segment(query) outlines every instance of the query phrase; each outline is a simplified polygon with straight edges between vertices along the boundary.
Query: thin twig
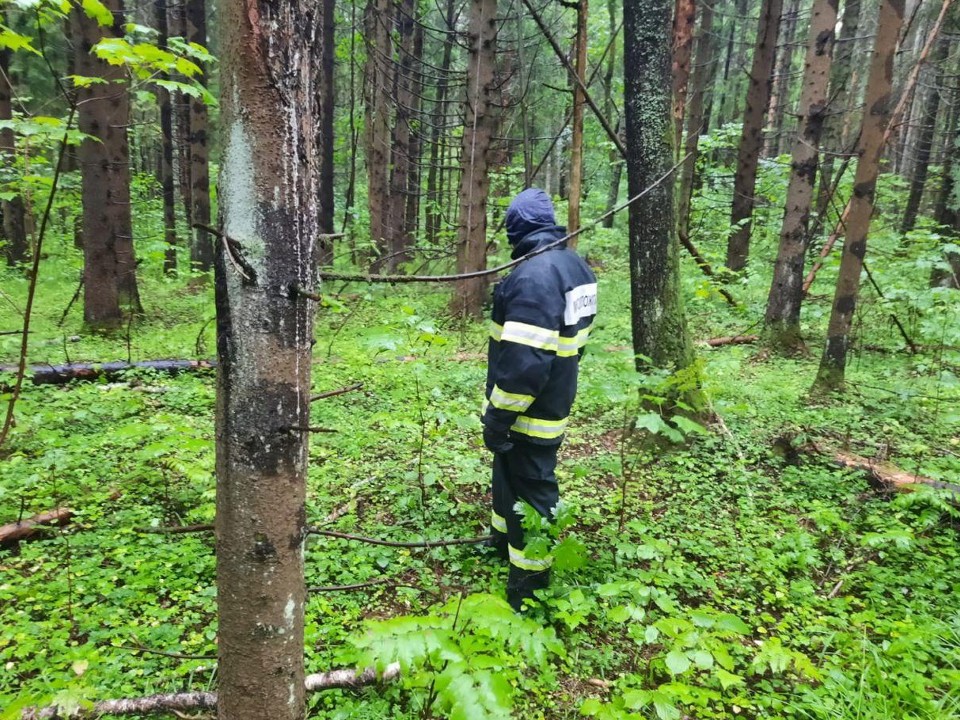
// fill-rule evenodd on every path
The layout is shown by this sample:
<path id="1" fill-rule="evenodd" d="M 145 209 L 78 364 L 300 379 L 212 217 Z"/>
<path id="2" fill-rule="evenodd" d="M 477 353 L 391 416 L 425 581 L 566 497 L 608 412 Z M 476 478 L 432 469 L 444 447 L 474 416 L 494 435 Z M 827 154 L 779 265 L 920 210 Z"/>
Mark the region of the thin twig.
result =
<path id="1" fill-rule="evenodd" d="M 462 538 L 413 542 L 391 541 L 354 535 L 335 531 L 323 530 L 315 526 L 307 527 L 308 534 L 319 535 L 381 546 L 409 548 L 428 548 L 469 544 L 478 544 L 490 540 L 492 536 L 488 535 L 472 538 Z"/>
<path id="2" fill-rule="evenodd" d="M 353 385 L 333 390 L 320 393 L 310 398 L 310 402 L 312 402 L 337 396 L 362 389 L 364 384 L 361 382 Z"/>

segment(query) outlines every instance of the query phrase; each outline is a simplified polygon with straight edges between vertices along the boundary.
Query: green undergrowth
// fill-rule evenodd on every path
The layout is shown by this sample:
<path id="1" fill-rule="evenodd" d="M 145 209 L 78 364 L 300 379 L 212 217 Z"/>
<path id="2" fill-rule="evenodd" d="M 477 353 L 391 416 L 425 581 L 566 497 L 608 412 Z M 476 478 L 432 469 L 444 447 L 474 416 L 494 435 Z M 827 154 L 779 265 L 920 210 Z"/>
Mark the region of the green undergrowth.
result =
<path id="1" fill-rule="evenodd" d="M 929 257 L 919 240 L 909 258 L 877 270 L 890 302 L 864 297 L 845 395 L 815 403 L 808 396 L 829 303 L 826 289 L 812 297 L 805 314 L 812 355 L 784 360 L 753 344 L 699 349 L 702 380 L 711 411 L 708 417 L 655 419 L 637 396 L 657 397 L 671 377 L 633 372 L 623 237 L 615 230 L 585 237 L 582 248 L 600 262 L 602 312 L 582 369 L 580 394 L 558 473 L 564 497 L 563 561 L 540 605 L 517 619 L 502 601 L 507 569 L 470 546 L 401 550 L 312 535 L 306 550 L 309 587 L 377 583 L 355 591 L 312 591 L 306 610 L 307 669 L 401 663 L 401 681 L 380 687 L 310 696 L 312 718 L 805 718 L 960 718 L 960 553 L 957 506 L 943 491 L 887 494 L 859 471 L 839 468 L 831 459 L 837 448 L 887 461 L 906 471 L 949 483 L 960 477 L 960 451 L 956 297 L 924 288 Z M 75 511 L 70 523 L 0 552 L 0 704 L 12 717 L 21 703 L 69 702 L 216 687 L 216 632 L 213 541 L 209 533 L 154 534 L 143 529 L 211 522 L 214 514 L 213 441 L 214 376 L 207 372 L 170 376 L 135 370 L 118 381 L 25 387 L 11 440 L 0 451 L 0 524 L 63 506 Z M 312 438 L 308 519 L 323 528 L 393 540 L 475 537 L 487 531 L 489 457 L 481 445 L 478 416 L 484 373 L 485 330 L 480 324 L 464 326 L 445 317 L 446 296 L 435 288 L 330 286 L 317 315 L 314 386 L 318 392 L 361 382 L 363 389 L 314 403 L 313 423 L 337 431 Z M 76 285 L 76 255 L 55 242 L 41 282 L 30 356 L 32 363 L 211 356 L 213 347 L 211 290 L 200 281 L 164 280 L 149 262 L 144 267 L 146 315 L 113 335 L 90 335 L 72 309 L 62 329 L 56 325 Z M 757 272 L 729 285 L 744 306 L 730 309 L 694 268 L 684 266 L 687 309 L 694 339 L 754 331 L 769 282 Z M 0 330 L 15 327 L 25 283 L 10 271 L 4 277 Z M 899 312 L 922 351 L 911 355 L 886 317 Z M 893 236 L 877 232 L 878 259 L 900 253 Z M 16 362 L 18 342 L 0 335 L 0 362 Z M 757 254 L 769 253 L 774 239 L 761 227 Z M 704 252 L 717 254 L 720 246 L 701 233 Z"/>

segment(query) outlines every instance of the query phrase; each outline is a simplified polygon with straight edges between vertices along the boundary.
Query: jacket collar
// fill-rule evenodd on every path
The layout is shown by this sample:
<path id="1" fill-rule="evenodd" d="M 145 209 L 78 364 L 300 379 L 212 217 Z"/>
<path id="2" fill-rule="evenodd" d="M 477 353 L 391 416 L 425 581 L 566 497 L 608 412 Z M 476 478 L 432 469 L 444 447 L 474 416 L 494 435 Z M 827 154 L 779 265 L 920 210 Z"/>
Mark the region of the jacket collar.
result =
<path id="1" fill-rule="evenodd" d="M 564 237 L 567 233 L 566 228 L 562 226 L 547 226 L 534 231 L 521 238 L 513 248 L 511 255 L 511 259 L 517 259 L 543 245 L 551 243 Z M 566 247 L 566 242 L 564 242 L 559 247 Z"/>

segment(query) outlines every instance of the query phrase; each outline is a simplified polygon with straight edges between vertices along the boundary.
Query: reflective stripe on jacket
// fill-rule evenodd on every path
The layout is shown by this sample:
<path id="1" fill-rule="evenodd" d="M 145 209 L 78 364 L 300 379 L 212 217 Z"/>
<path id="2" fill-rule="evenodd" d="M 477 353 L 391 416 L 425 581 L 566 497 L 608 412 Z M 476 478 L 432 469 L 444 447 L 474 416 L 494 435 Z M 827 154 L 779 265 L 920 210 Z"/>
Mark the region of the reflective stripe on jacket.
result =
<path id="1" fill-rule="evenodd" d="M 596 311 L 597 287 L 596 279 L 586 263 L 572 250 L 560 245 L 517 266 L 495 289 L 488 355 L 488 369 L 483 417 L 484 424 L 503 429 L 538 444 L 557 444 L 562 440 L 576 392 L 579 359 L 586 344 Z M 553 226 L 533 232 L 517 243 L 514 258 L 565 236 L 565 228 Z"/>

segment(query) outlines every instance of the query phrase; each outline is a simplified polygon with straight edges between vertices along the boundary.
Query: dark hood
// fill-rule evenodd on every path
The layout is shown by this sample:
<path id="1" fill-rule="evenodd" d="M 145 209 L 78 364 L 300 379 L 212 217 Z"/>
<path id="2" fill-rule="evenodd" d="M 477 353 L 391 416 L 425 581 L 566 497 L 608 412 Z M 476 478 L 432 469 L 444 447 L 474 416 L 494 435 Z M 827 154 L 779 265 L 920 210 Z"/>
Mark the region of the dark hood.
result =
<path id="1" fill-rule="evenodd" d="M 548 227 L 542 227 L 528 234 L 513 246 L 511 258 L 516 259 L 526 254 L 543 245 L 551 243 L 561 239 L 567 234 L 566 227 L 553 225 Z M 564 242 L 562 246 L 567 245 Z"/>
<path id="2" fill-rule="evenodd" d="M 530 188 L 521 192 L 513 199 L 508 208 L 505 221 L 508 239 L 511 245 L 515 246 L 530 233 L 543 228 L 556 226 L 555 214 L 553 204 L 550 198 L 542 189 Z"/>

